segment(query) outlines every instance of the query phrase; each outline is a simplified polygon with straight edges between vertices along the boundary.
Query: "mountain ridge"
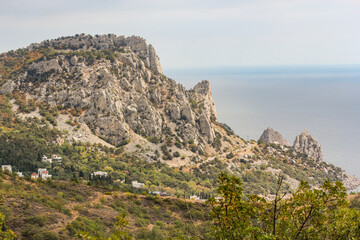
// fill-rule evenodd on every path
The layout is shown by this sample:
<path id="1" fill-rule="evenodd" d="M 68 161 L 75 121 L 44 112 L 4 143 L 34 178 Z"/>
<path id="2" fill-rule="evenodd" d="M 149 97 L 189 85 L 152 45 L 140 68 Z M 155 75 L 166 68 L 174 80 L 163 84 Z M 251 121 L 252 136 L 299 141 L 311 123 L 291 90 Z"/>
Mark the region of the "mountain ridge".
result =
<path id="1" fill-rule="evenodd" d="M 334 180 L 345 180 L 349 178 L 344 171 L 322 161 L 315 161 L 310 159 L 307 152 L 303 152 L 289 146 L 280 147 L 271 143 L 266 144 L 247 141 L 235 135 L 228 126 L 217 121 L 216 107 L 211 95 L 211 86 L 209 81 L 202 81 L 189 90 L 162 74 L 160 62 L 153 47 L 140 37 L 131 37 L 117 36 L 112 34 L 96 36 L 82 34 L 71 37 L 63 37 L 53 40 L 47 40 L 16 51 L 0 54 L 1 93 L 9 98 L 16 116 L 25 120 L 29 117 L 41 119 L 41 124 L 60 129 L 63 132 L 55 144 L 85 142 L 93 144 L 101 144 L 128 154 L 133 154 L 150 162 L 162 162 L 185 171 L 199 172 L 203 174 L 212 174 L 206 169 L 212 166 L 241 175 L 251 181 L 256 182 L 252 175 L 274 177 L 282 172 L 288 176 L 287 183 L 294 189 L 300 180 L 309 180 L 317 184 L 327 178 Z M 265 184 L 257 187 L 265 195 L 269 188 Z M 290 168 L 301 169 L 301 176 Z"/>

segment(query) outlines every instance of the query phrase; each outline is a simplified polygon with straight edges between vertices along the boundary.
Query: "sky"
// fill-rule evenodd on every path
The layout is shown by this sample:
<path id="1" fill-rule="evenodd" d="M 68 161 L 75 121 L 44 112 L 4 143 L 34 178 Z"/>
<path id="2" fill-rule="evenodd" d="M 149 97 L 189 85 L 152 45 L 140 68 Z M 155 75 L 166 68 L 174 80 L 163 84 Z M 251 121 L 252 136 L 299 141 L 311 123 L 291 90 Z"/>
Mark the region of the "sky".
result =
<path id="1" fill-rule="evenodd" d="M 360 64 L 360 0 L 194 0 L 38 0 L 0 0 L 0 53 L 24 47 L 34 42 L 82 33 L 95 34 L 137 35 L 143 37 L 155 47 L 163 68 L 185 68 L 239 66 L 313 65 L 335 65 Z"/>

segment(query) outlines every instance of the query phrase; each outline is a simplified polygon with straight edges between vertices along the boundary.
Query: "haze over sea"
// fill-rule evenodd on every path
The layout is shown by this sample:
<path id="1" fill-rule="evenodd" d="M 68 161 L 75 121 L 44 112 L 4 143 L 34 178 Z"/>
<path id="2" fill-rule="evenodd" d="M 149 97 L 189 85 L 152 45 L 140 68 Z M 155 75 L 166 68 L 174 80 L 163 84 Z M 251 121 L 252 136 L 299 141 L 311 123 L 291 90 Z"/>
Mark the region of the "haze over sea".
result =
<path id="1" fill-rule="evenodd" d="M 211 81 L 213 97 L 217 108 L 218 121 L 228 124 L 241 138 L 258 140 L 264 129 L 271 127 L 280 133 L 292 144 L 296 136 L 306 129 L 317 139 L 322 146 L 325 161 L 336 165 L 346 170 L 346 172 L 360 177 L 360 65 L 345 65 L 341 66 L 294 66 L 272 67 L 205 68 L 191 69 L 165 69 L 164 71 L 167 76 L 183 84 L 187 89 L 191 88 L 198 82 L 205 79 Z"/>

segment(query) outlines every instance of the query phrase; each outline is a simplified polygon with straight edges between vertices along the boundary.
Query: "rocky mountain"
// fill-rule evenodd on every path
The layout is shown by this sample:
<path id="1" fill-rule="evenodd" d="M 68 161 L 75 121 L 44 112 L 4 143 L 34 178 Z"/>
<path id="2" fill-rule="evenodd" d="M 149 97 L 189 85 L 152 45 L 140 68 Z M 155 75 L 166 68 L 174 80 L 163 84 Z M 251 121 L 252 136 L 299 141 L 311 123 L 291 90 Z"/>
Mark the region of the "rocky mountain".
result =
<path id="1" fill-rule="evenodd" d="M 91 36 L 82 34 L 74 37 L 66 37 L 31 45 L 25 50 L 32 51 L 41 51 L 41 57 L 27 66 L 14 78 L 6 82 L 1 89 L 1 93 L 10 93 L 18 91 L 27 92 L 26 99 L 33 99 L 38 102 L 45 102 L 54 107 L 65 109 L 75 109 L 82 112 L 77 120 L 85 129 L 89 127 L 93 133 L 112 145 L 121 145 L 134 139 L 134 134 L 147 138 L 151 138 L 156 142 L 166 136 L 171 136 L 173 142 L 177 141 L 181 144 L 185 144 L 190 141 L 202 152 L 213 142 L 215 135 L 212 122 L 216 120 L 216 109 L 211 94 L 211 87 L 209 81 L 202 81 L 192 89 L 188 90 L 162 74 L 159 59 L 151 45 L 147 45 L 144 39 L 137 37 L 118 37 L 114 35 Z M 69 140 L 87 141 L 86 134 L 69 134 Z M 42 49 L 51 49 L 50 53 Z M 64 125 L 58 122 L 59 126 Z"/>
<path id="2" fill-rule="evenodd" d="M 294 149 L 301 153 L 305 154 L 310 158 L 318 162 L 324 161 L 323 160 L 323 155 L 322 151 L 321 146 L 315 138 L 309 134 L 307 130 L 304 130 L 302 133 L 297 136 L 295 140 L 293 145 Z"/>
<path id="3" fill-rule="evenodd" d="M 50 170 L 55 178 L 66 179 L 76 176 L 86 178 L 91 172 L 100 170 L 109 172 L 114 178 L 123 181 L 128 179 L 157 182 L 157 186 L 170 188 L 175 192 L 184 189 L 200 190 L 209 193 L 213 191 L 219 171 L 227 171 L 241 176 L 246 183 L 246 191 L 266 195 L 274 193 L 277 175 L 284 174 L 289 187 L 295 189 L 300 180 L 306 180 L 316 186 L 325 179 L 346 181 L 350 179 L 342 169 L 322 161 L 321 149 L 316 140 L 309 135 L 303 134 L 299 136 L 292 147 L 279 133 L 269 128 L 261 136 L 262 142 L 246 141 L 233 133 L 230 127 L 217 121 L 216 107 L 212 97 L 210 81 L 203 80 L 190 89 L 186 89 L 180 84 L 162 74 L 160 62 L 153 47 L 140 37 L 116 36 L 112 34 L 91 36 L 86 34 L 44 41 L 38 44 L 32 44 L 26 48 L 0 54 L 0 111 L 0 136 L 4 139 L 0 143 L 3 150 L 0 157 L 2 165 L 26 160 L 26 164 L 18 165 L 19 170 L 31 172 L 34 166 L 42 166 L 41 160 L 35 160 L 24 152 L 20 154 L 12 147 L 19 142 L 30 142 L 24 147 L 30 147 L 34 138 L 31 134 L 20 135 L 16 140 L 10 132 L 19 133 L 15 124 L 20 123 L 24 130 L 20 133 L 28 131 L 30 122 L 40 130 L 47 128 L 59 131 L 50 135 L 57 139 L 53 141 L 44 140 L 50 146 L 34 148 L 31 156 L 40 156 L 53 153 L 49 149 L 63 156 L 62 165 Z M 149 163 L 164 163 L 182 173 L 175 184 L 172 178 L 177 174 L 173 173 L 164 181 L 154 180 L 153 176 L 142 173 L 140 169 L 134 170 L 129 162 L 134 158 L 143 160 Z M 130 166 L 125 172 L 122 160 Z M 38 138 L 43 139 L 42 134 Z"/>
<path id="4" fill-rule="evenodd" d="M 264 131 L 260 137 L 260 140 L 266 143 L 276 143 L 281 145 L 290 146 L 290 145 L 286 139 L 284 139 L 282 135 L 278 132 L 269 127 L 265 130 Z"/>

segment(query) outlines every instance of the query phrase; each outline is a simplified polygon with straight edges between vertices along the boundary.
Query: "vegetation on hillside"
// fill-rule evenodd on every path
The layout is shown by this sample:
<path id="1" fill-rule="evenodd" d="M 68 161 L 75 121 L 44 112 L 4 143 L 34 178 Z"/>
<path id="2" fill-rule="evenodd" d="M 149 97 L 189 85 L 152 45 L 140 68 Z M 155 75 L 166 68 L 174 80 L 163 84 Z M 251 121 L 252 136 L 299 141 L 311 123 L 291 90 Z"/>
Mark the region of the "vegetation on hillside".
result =
<path id="1" fill-rule="evenodd" d="M 6 226 L 1 229 L 11 234 L 10 229 L 21 239 L 47 240 L 52 239 L 76 239 L 81 236 L 88 240 L 91 235 L 96 239 L 118 239 L 119 234 L 124 236 L 128 235 L 135 239 L 189 239 L 193 237 L 204 238 L 209 234 L 209 222 L 208 207 L 202 202 L 185 201 L 177 198 L 154 196 L 146 194 L 135 194 L 127 192 L 115 191 L 106 188 L 71 182 L 46 180 L 39 179 L 35 181 L 20 178 L 15 174 L 5 173 L 0 170 L 0 210 L 6 217 Z M 5 222 L 0 219 L 0 223 L 5 224 Z"/>
<path id="2" fill-rule="evenodd" d="M 208 201 L 212 209 L 211 214 L 213 218 L 213 231 L 217 239 L 335 239 L 358 239 L 360 236 L 360 213 L 358 210 L 349 208 L 346 191 L 342 183 L 338 182 L 332 183 L 326 180 L 320 188 L 312 189 L 307 182 L 302 182 L 297 190 L 289 196 L 281 188 L 283 177 L 279 178 L 275 197 L 272 201 L 268 201 L 256 195 L 247 196 L 244 193 L 241 180 L 234 176 L 230 176 L 226 174 L 221 174 L 219 178 L 219 185 L 218 192 L 220 196 L 219 200 L 211 197 Z"/>
<path id="3" fill-rule="evenodd" d="M 44 72 L 30 68 L 31 64 L 56 58 L 61 67 L 77 58 L 87 65 L 96 65 L 102 62 L 114 62 L 123 49 L 124 42 L 117 42 L 115 47 L 104 50 L 83 45 L 51 44 L 45 41 L 41 46 L 0 54 L 0 87 L 8 80 L 22 79 L 21 74 L 28 74 L 24 80 L 26 84 L 5 95 L 0 95 L 0 165 L 11 165 L 13 172 L 20 171 L 26 176 L 21 179 L 14 173 L 0 171 L 0 238 L 12 239 L 16 236 L 20 239 L 176 239 L 359 239 L 359 216 L 360 196 L 354 197 L 349 208 L 344 187 L 338 182 L 344 175 L 341 169 L 324 162 L 315 162 L 290 147 L 253 141 L 246 141 L 236 136 L 230 127 L 211 118 L 215 135 L 212 143 L 209 139 L 207 149 L 194 139 L 185 139 L 180 127 L 163 124 L 161 136 L 148 136 L 139 128 L 133 129 L 139 138 L 143 137 L 157 146 L 151 148 L 146 144 L 135 144 L 135 152 L 127 153 L 124 149 L 130 142 L 129 138 L 117 143 L 115 147 L 67 140 L 68 131 L 56 128 L 59 114 L 68 115 L 66 125 L 76 131 L 80 128 L 79 117 L 88 110 L 88 106 L 69 105 L 56 101 L 49 103 L 35 97 L 43 83 L 52 79 L 60 79 L 65 85 L 46 86 L 46 96 L 64 90 L 68 90 L 77 77 L 77 72 L 52 70 Z M 52 180 L 30 179 L 30 174 L 39 168 L 46 168 L 52 176 Z M 205 110 L 203 102 L 190 98 L 192 111 L 201 114 Z M 191 163 L 181 167 L 171 167 L 165 163 L 182 159 Z M 42 162 L 42 156 L 59 155 L 62 161 Z M 126 73 L 115 67 L 109 71 L 119 79 L 126 77 Z M 166 102 L 174 97 L 174 89 L 170 88 L 162 93 Z M 198 195 L 203 201 L 188 201 L 190 195 Z M 138 188 L 132 186 L 133 181 L 144 183 L 144 187 Z M 92 175 L 98 171 L 106 172 L 106 177 Z M 163 193 L 169 197 L 153 196 L 154 191 Z M 99 138 L 111 143 L 107 137 L 99 134 Z M 20 117 L 30 113 L 40 117 Z M 17 106 L 17 113 L 13 111 L 12 101 Z M 195 153 L 191 158 L 183 153 Z M 88 123 L 91 131 L 95 132 L 95 128 Z M 153 106 L 160 105 L 151 99 Z M 100 82 L 95 88 L 101 88 Z"/>
<path id="4" fill-rule="evenodd" d="M 80 183 L 57 181 L 30 181 L 12 174 L 0 171 L 0 212 L 1 236 L 5 239 L 12 239 L 16 236 L 20 239 L 143 239 L 278 239 L 358 239 L 360 235 L 359 227 L 360 213 L 358 209 L 359 196 L 352 197 L 349 204 L 345 188 L 338 182 L 332 183 L 326 182 L 318 189 L 313 189 L 304 181 L 292 195 L 286 195 L 282 187 L 283 178 L 279 178 L 275 198 L 267 201 L 263 198 L 256 195 L 244 195 L 242 180 L 234 176 L 222 173 L 219 178 L 218 197 L 209 199 L 207 203 L 168 197 L 153 196 L 145 193 L 139 194 L 111 190 L 103 187 L 89 186 Z"/>

